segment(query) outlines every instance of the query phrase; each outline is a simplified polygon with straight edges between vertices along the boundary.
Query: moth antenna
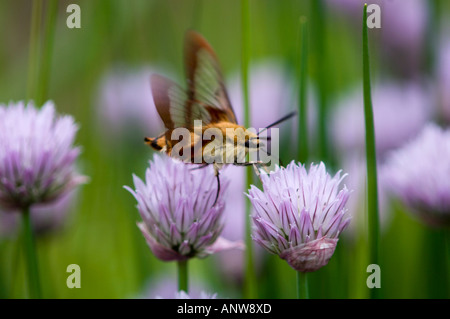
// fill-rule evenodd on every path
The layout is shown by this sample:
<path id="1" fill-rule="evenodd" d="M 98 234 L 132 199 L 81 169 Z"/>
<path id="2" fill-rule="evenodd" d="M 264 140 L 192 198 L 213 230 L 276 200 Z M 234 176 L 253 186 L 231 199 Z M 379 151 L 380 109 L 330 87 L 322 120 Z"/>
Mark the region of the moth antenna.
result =
<path id="1" fill-rule="evenodd" d="M 256 139 L 258 140 L 262 140 L 271 141 L 271 136 L 263 137 L 256 136 L 258 137 L 253 137 L 249 138 L 252 140 Z"/>
<path id="2" fill-rule="evenodd" d="M 258 135 L 270 128 L 287 120 L 296 115 L 297 115 L 297 112 L 295 111 L 293 111 L 275 122 L 269 125 L 259 132 L 256 134 Z"/>

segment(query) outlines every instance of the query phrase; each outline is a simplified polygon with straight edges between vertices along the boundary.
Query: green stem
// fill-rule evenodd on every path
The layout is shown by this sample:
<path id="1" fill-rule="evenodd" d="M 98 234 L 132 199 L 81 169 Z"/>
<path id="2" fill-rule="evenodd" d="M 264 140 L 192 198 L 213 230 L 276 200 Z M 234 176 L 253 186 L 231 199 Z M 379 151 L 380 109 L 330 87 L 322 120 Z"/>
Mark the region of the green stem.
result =
<path id="1" fill-rule="evenodd" d="M 183 260 L 178 262 L 178 291 L 183 291 L 187 293 L 188 293 L 188 271 L 187 260 Z"/>
<path id="2" fill-rule="evenodd" d="M 297 272 L 297 298 L 300 299 L 309 299 L 309 291 L 308 286 L 307 273 Z"/>
<path id="3" fill-rule="evenodd" d="M 241 0 L 242 36 L 242 86 L 244 101 L 244 126 L 249 129 L 250 125 L 250 110 L 249 87 L 249 79 L 248 81 L 250 54 L 250 17 L 249 0 Z M 251 237 L 251 221 L 250 217 L 251 211 L 251 206 L 250 201 L 246 201 L 246 214 L 245 218 L 246 239 L 245 237 L 246 247 L 245 274 L 244 289 L 244 298 L 256 298 L 256 279 L 254 271 L 253 250 L 253 245 Z M 250 165 L 246 170 L 246 189 L 249 189 L 253 179 L 252 168 Z"/>
<path id="4" fill-rule="evenodd" d="M 244 95 L 244 124 L 246 127 L 250 127 L 250 110 L 249 87 L 249 68 L 250 52 L 249 43 L 250 39 L 249 28 L 249 0 L 241 0 L 242 18 L 242 66 L 241 70 L 243 97 Z"/>
<path id="5" fill-rule="evenodd" d="M 39 38 L 41 27 L 42 14 L 43 0 L 33 0 L 32 10 L 32 14 L 30 32 L 28 71 L 27 90 L 27 100 L 36 98 L 37 84 L 38 65 L 39 59 Z"/>
<path id="6" fill-rule="evenodd" d="M 449 254 L 446 241 L 446 233 L 448 230 L 435 229 L 427 227 L 425 228 L 424 249 L 421 256 L 426 262 L 427 269 L 434 269 L 426 277 L 426 282 L 428 290 L 427 297 L 433 299 L 448 298 L 449 288 L 447 279 L 450 274 L 447 262 L 447 258 Z"/>
<path id="7" fill-rule="evenodd" d="M 450 231 L 449 229 L 445 229 L 444 232 L 445 239 L 444 248 L 446 252 L 446 257 L 445 255 L 446 261 L 446 266 L 447 286 L 447 296 L 449 296 L 450 298 Z"/>
<path id="8" fill-rule="evenodd" d="M 369 245 L 370 254 L 369 252 L 370 264 L 379 264 L 379 226 L 377 172 L 375 133 L 373 114 L 373 109 L 371 95 L 370 70 L 369 59 L 368 37 L 367 18 L 367 3 L 364 7 L 363 18 L 363 81 L 364 107 L 366 134 L 366 150 L 367 172 L 368 211 Z M 371 291 L 371 298 L 378 298 L 378 289 L 374 287 Z"/>
<path id="9" fill-rule="evenodd" d="M 447 277 L 447 296 L 450 297 L 450 229 L 445 229 L 443 230 L 444 234 L 444 245 L 443 245 L 445 252 L 445 273 Z"/>
<path id="10" fill-rule="evenodd" d="M 326 47 L 325 44 L 326 34 L 325 25 L 326 21 L 325 14 L 325 7 L 322 0 L 311 0 L 312 10 L 313 31 L 314 45 L 314 52 L 318 86 L 318 124 L 317 128 L 318 146 L 319 147 L 318 152 L 319 158 L 326 163 L 329 163 L 330 158 L 328 140 L 327 109 L 328 102 L 327 93 L 327 78 L 329 78 L 330 69 L 327 68 L 325 51 Z"/>
<path id="11" fill-rule="evenodd" d="M 21 233 L 19 237 L 18 235 L 16 241 L 12 247 L 12 251 L 10 256 L 11 260 L 11 266 L 12 264 L 11 272 L 9 276 L 9 283 L 10 289 L 9 294 L 13 299 L 16 294 L 16 291 L 18 291 L 18 287 L 17 283 L 21 281 L 21 276 L 25 277 L 21 270 L 21 265 L 24 243 L 24 237 Z"/>
<path id="12" fill-rule="evenodd" d="M 299 113 L 299 125 L 298 129 L 299 139 L 298 137 L 299 144 L 297 158 L 301 163 L 305 163 L 308 159 L 309 156 L 308 151 L 308 116 L 307 93 L 307 70 L 308 50 L 307 21 L 305 17 L 301 17 L 300 20 L 300 30 L 299 34 L 300 50 L 300 57 L 298 65 L 299 93 L 298 101 Z"/>
<path id="13" fill-rule="evenodd" d="M 40 71 L 38 78 L 37 92 L 36 103 L 39 106 L 43 104 L 48 98 L 48 91 L 50 75 L 50 70 L 52 55 L 55 31 L 57 18 L 58 6 L 58 0 L 49 0 L 48 3 L 47 15 L 45 29 L 45 33 L 43 41 L 43 47 L 41 64 Z"/>
<path id="14" fill-rule="evenodd" d="M 41 299 L 41 292 L 39 275 L 37 255 L 32 227 L 31 222 L 30 213 L 30 209 L 28 208 L 23 211 L 24 242 L 27 261 L 28 273 L 28 280 L 30 297 L 33 299 Z"/>
<path id="15" fill-rule="evenodd" d="M 435 75 L 437 57 L 437 48 L 439 48 L 439 36 L 441 33 L 441 18 L 440 14 L 442 11 L 442 5 L 439 0 L 434 0 L 432 1 L 427 1 L 428 10 L 428 21 L 426 31 L 426 41 L 424 50 L 425 52 L 425 64 L 426 70 L 432 78 L 437 75 Z"/>

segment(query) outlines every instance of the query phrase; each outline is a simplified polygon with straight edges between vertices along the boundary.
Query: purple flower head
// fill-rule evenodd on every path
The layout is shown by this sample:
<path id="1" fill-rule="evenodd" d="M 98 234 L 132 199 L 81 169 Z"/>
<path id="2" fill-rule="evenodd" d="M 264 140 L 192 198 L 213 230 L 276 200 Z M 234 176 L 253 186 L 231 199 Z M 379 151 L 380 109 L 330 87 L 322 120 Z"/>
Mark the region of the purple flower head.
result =
<path id="1" fill-rule="evenodd" d="M 217 191 L 217 182 L 212 167 L 192 170 L 193 166 L 181 162 L 164 155 L 155 155 L 146 171 L 145 182 L 133 175 L 136 192 L 126 186 L 125 188 L 133 194 L 138 203 L 137 207 L 143 220 L 138 226 L 142 232 L 150 248 L 156 257 L 164 261 L 183 260 L 194 257 L 203 257 L 221 250 L 243 247 L 241 243 L 232 243 L 219 237 L 223 228 L 222 217 L 225 205 L 223 197 L 229 181 L 222 177 L 220 181 L 221 187 L 217 203 L 213 206 Z"/>
<path id="2" fill-rule="evenodd" d="M 345 175 L 341 177 L 339 171 L 333 178 L 328 174 L 323 163 L 316 165 L 312 163 L 308 172 L 303 165 L 292 162 L 285 168 L 278 168 L 269 174 L 261 176 L 263 191 L 252 185 L 248 195 L 254 208 L 253 221 L 253 239 L 270 252 L 276 254 L 287 261 L 291 267 L 300 272 L 313 272 L 326 265 L 333 254 L 338 240 L 338 236 L 349 223 L 350 219 L 347 215 L 345 206 L 351 192 L 345 186 L 339 191 L 339 186 Z"/>
<path id="3" fill-rule="evenodd" d="M 363 7 L 365 3 L 379 5 L 381 12 L 381 29 L 373 29 L 372 32 L 379 33 L 383 46 L 382 54 L 386 55 L 386 62 L 395 61 L 395 63 L 390 66 L 395 68 L 402 67 L 401 72 L 409 72 L 417 70 L 425 54 L 424 48 L 425 46 L 427 26 L 429 13 L 427 1 L 419 0 L 374 0 L 370 1 L 360 0 L 328 0 L 327 3 L 335 13 L 336 9 L 347 15 L 354 22 L 355 26 L 360 26 Z"/>
<path id="4" fill-rule="evenodd" d="M 416 84 L 409 84 L 405 86 L 401 86 L 392 83 L 388 83 L 374 88 L 373 97 L 373 108 L 377 151 L 379 156 L 383 157 L 387 151 L 394 149 L 400 146 L 420 132 L 431 116 L 430 101 L 430 97 L 427 91 L 422 87 Z M 350 152 L 363 153 L 365 145 L 365 136 L 364 115 L 362 89 L 358 88 L 338 103 L 332 116 L 332 137 L 336 144 L 337 148 L 345 154 Z"/>
<path id="5" fill-rule="evenodd" d="M 399 0 L 378 0 L 381 10 L 381 24 L 382 40 L 386 47 L 385 52 L 386 56 L 386 60 L 400 60 L 401 63 L 396 62 L 398 65 L 403 67 L 403 72 L 411 72 L 407 69 L 417 69 L 425 55 L 425 46 L 428 17 L 428 6 L 426 1 L 418 0 L 408 0 L 405 6 L 405 1 Z M 402 59 L 395 59 L 391 56 L 400 57 Z"/>
<path id="6" fill-rule="evenodd" d="M 75 162 L 80 152 L 79 148 L 73 146 L 75 135 L 78 129 L 71 116 L 57 116 L 53 103 L 48 101 L 41 109 L 36 109 L 31 101 L 26 105 L 22 102 L 0 105 L 0 206 L 9 211 L 26 209 L 32 205 L 48 203 L 58 200 L 72 190 L 79 184 L 85 182 L 86 178 L 77 174 L 75 170 Z"/>
<path id="7" fill-rule="evenodd" d="M 385 177 L 390 190 L 399 198 L 416 214 L 426 223 L 433 226 L 450 226 L 450 179 L 447 177 L 450 176 L 450 129 L 444 130 L 433 124 L 429 124 L 423 131 L 418 138 L 408 144 L 401 149 L 392 153 L 387 162 L 382 173 Z"/>

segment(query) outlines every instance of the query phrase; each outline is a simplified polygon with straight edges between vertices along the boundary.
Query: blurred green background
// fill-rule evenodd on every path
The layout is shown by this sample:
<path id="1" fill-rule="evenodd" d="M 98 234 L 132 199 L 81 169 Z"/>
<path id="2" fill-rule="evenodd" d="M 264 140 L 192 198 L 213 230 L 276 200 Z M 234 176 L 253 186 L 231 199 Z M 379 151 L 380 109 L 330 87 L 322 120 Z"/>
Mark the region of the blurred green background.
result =
<path id="1" fill-rule="evenodd" d="M 121 186 L 132 185 L 132 172 L 142 177 L 152 153 L 142 142 L 142 134 L 133 130 L 133 125 L 119 134 L 108 134 L 109 124 L 99 119 L 99 92 L 103 76 L 117 65 L 137 69 L 147 65 L 168 70 L 179 83 L 183 84 L 183 44 L 185 30 L 195 29 L 206 37 L 217 53 L 225 75 L 239 72 L 241 60 L 241 7 L 239 0 L 115 0 L 75 1 L 81 8 L 81 29 L 66 28 L 66 7 L 73 2 L 60 0 L 50 73 L 49 97 L 54 101 L 59 112 L 73 115 L 80 126 L 76 142 L 84 149 L 79 161 L 80 172 L 90 177 L 90 183 L 81 187 L 71 208 L 71 215 L 63 229 L 38 237 L 38 251 L 44 298 L 116 298 L 155 297 L 147 292 L 162 277 L 176 278 L 175 263 L 162 263 L 152 255 L 136 225 L 140 219 L 134 198 Z M 286 70 L 296 70 L 299 52 L 299 17 L 306 16 L 310 24 L 308 75 L 311 85 L 318 87 L 320 69 L 326 69 L 326 82 L 321 92 L 327 96 L 326 103 L 332 105 L 333 96 L 351 87 L 360 85 L 362 75 L 360 9 L 354 14 L 345 14 L 332 6 L 324 5 L 323 30 L 317 28 L 317 15 L 310 1 L 286 0 L 251 0 L 250 4 L 251 52 L 252 61 L 273 57 L 282 62 Z M 445 231 L 430 229 L 406 213 L 400 205 L 392 205 L 389 225 L 383 230 L 381 244 L 382 298 L 450 298 L 450 276 L 446 256 L 448 249 L 444 241 Z M 31 1 L 24 0 L 0 1 L 0 103 L 26 99 L 31 11 Z M 354 238 L 341 238 L 329 265 L 310 275 L 311 298 L 366 298 L 370 293 L 366 286 L 367 244 L 363 230 Z M 24 260 L 18 235 L 0 239 L 0 298 L 22 298 L 27 296 Z M 379 31 L 371 30 L 371 62 L 372 78 L 386 77 L 401 80 L 413 76 L 433 79 L 436 42 L 426 44 L 424 57 L 414 75 L 392 67 L 402 57 L 385 54 Z M 295 273 L 282 259 L 263 252 L 258 280 L 258 298 L 296 298 Z M 217 292 L 220 297 L 242 297 L 242 287 L 240 281 L 228 281 L 218 269 L 217 255 L 201 260 L 193 260 L 190 265 L 191 284 L 202 281 L 210 292 Z M 433 40 L 440 37 L 439 21 L 448 19 L 450 11 L 448 1 L 425 1 L 430 15 L 427 32 Z M 68 264 L 78 264 L 81 268 L 81 289 L 69 289 L 66 285 Z M 330 154 L 326 160 L 321 157 L 313 144 L 312 159 L 322 159 L 334 170 L 339 168 L 339 157 L 330 145 Z M 281 155 L 285 164 L 297 156 L 289 139 L 281 141 Z"/>

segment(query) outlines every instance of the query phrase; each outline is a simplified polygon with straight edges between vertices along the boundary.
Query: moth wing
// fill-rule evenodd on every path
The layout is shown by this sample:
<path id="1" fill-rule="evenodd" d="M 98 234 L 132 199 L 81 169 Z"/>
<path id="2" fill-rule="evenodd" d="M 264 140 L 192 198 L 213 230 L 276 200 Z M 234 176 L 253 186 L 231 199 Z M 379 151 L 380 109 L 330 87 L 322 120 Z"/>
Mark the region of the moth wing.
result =
<path id="1" fill-rule="evenodd" d="M 206 115 L 198 109 L 207 110 L 208 115 L 201 118 L 205 123 L 224 121 L 237 123 L 236 117 L 231 105 L 224 83 L 217 57 L 209 43 L 199 34 L 193 31 L 188 31 L 186 35 L 185 50 L 185 62 L 188 85 L 187 93 L 188 99 L 186 117 L 186 122 L 192 122 L 195 118 L 193 116 L 197 114 Z"/>
<path id="2" fill-rule="evenodd" d="M 152 94 L 156 108 L 167 129 L 171 130 L 179 127 L 192 128 L 193 122 L 187 122 L 188 117 L 186 113 L 189 112 L 187 105 L 189 104 L 187 92 L 172 81 L 160 75 L 154 74 L 151 77 L 151 84 Z M 205 120 L 209 121 L 209 113 L 203 108 L 196 108 L 191 111 L 190 117 L 193 119 Z"/>

